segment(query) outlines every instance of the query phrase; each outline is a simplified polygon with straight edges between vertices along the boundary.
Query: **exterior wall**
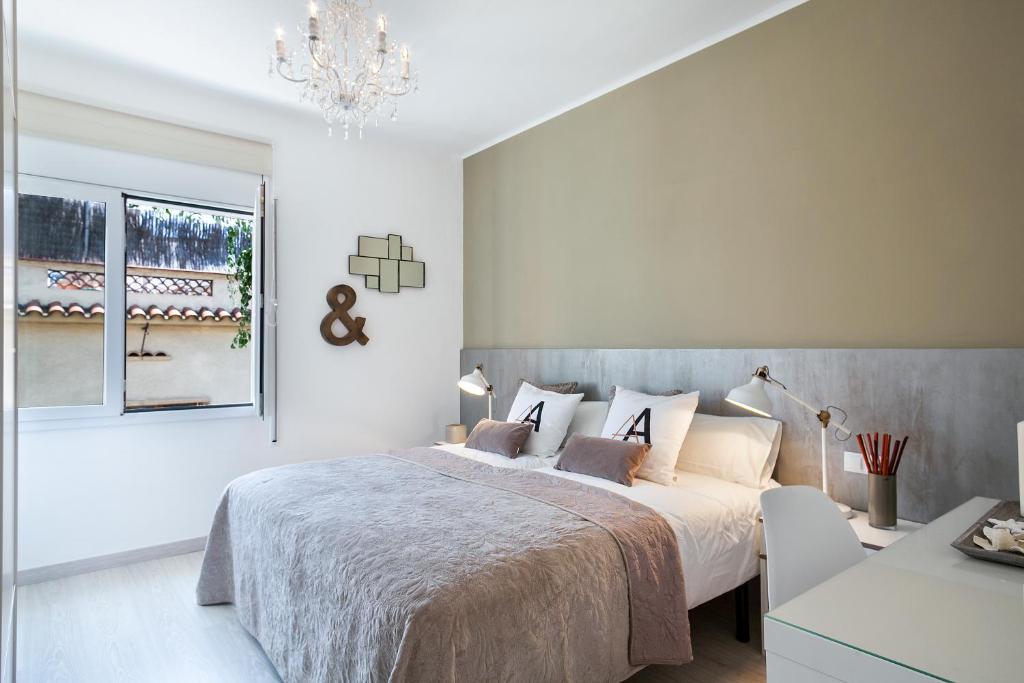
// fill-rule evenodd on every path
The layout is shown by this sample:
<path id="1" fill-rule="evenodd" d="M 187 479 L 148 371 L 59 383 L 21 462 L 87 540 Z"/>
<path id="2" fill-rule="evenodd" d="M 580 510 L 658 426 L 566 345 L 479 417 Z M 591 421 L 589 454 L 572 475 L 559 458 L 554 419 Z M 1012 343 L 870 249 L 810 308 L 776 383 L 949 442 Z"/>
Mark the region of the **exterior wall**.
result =
<path id="1" fill-rule="evenodd" d="M 93 272 L 103 272 L 103 268 L 98 265 L 49 261 L 18 260 L 18 297 L 21 304 L 35 299 L 44 304 L 54 301 L 87 305 L 104 303 L 104 291 L 63 289 L 48 286 L 48 271 L 52 269 Z M 236 297 L 232 296 L 231 286 L 225 273 L 181 271 L 175 270 L 131 267 L 127 271 L 129 275 L 137 275 L 176 278 L 184 277 L 213 280 L 213 296 L 146 293 L 127 293 L 127 305 L 137 304 L 143 306 L 155 305 L 164 308 L 169 306 L 198 308 L 202 307 L 232 309 L 238 305 Z"/>
<path id="2" fill-rule="evenodd" d="M 211 405 L 251 403 L 251 349 L 230 349 L 236 326 L 229 323 L 212 323 L 152 322 L 146 343 L 146 351 L 167 353 L 167 358 L 126 358 L 127 400 L 172 401 L 176 399 L 197 399 Z M 103 318 L 40 319 L 32 316 L 19 320 L 19 404 L 32 407 L 53 406 L 98 405 L 103 401 Z M 127 328 L 127 350 L 139 350 L 144 324 L 132 321 Z"/>
<path id="3" fill-rule="evenodd" d="M 102 317 L 83 321 L 55 321 L 26 317 L 18 320 L 18 400 L 21 407 L 96 405 L 102 404 L 104 379 L 103 364 L 103 342 Z"/>
<path id="4" fill-rule="evenodd" d="M 145 319 L 136 317 L 128 321 L 126 332 L 126 352 L 164 353 L 161 357 L 126 357 L 127 404 L 193 402 L 205 405 L 245 404 L 252 402 L 252 347 L 237 350 L 230 347 L 238 326 L 228 321 L 166 321 L 157 317 L 149 321 L 149 331 L 142 349 Z M 21 318 L 19 328 L 19 400 L 22 407 L 94 405 L 102 403 L 104 374 L 103 331 L 104 315 L 88 318 L 76 314 L 66 317 L 29 315 Z M 48 286 L 49 269 L 103 272 L 101 267 L 85 264 L 20 260 L 18 270 L 20 304 L 38 299 L 44 306 L 51 302 L 104 305 L 106 290 L 62 289 Z M 190 308 L 230 309 L 236 306 L 226 274 L 143 268 L 129 268 L 128 273 L 147 276 L 200 278 L 213 280 L 213 295 L 127 293 L 127 305 Z"/>
<path id="5" fill-rule="evenodd" d="M 147 352 L 162 352 L 167 354 L 166 360 L 159 358 L 127 358 L 126 363 L 126 398 L 129 404 L 136 401 L 169 401 L 195 399 L 209 405 L 246 404 L 252 402 L 251 369 L 252 360 L 251 347 L 243 349 L 232 349 L 230 345 L 238 326 L 228 323 L 153 322 L 150 326 L 145 348 Z M 134 320 L 127 328 L 127 352 L 138 350 L 143 336 L 143 325 Z"/>
<path id="6" fill-rule="evenodd" d="M 36 299 L 44 305 L 54 301 L 65 303 L 77 303 L 87 307 L 93 304 L 104 304 L 104 292 L 99 290 L 64 290 L 48 286 L 48 271 L 52 269 L 81 271 L 95 273 L 103 273 L 103 267 L 94 264 L 71 263 L 52 261 L 40 261 L 19 259 L 17 266 L 18 292 L 18 303 L 23 304 Z"/>

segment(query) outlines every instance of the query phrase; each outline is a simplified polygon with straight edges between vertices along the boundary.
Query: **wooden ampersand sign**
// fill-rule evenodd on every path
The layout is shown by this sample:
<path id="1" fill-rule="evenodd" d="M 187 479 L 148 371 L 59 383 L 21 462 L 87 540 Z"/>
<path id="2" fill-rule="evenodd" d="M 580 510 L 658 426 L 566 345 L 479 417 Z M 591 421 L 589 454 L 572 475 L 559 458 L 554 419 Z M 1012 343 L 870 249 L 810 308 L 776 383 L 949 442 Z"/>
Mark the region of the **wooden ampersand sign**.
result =
<path id="1" fill-rule="evenodd" d="M 364 346 L 368 343 L 369 339 L 363 331 L 365 318 L 361 317 L 351 318 L 347 312 L 356 304 L 356 294 L 352 287 L 342 284 L 333 287 L 328 292 L 326 298 L 330 311 L 323 319 L 320 325 L 320 332 L 325 341 L 332 345 L 343 346 L 350 344 L 355 341 Z M 345 336 L 339 337 L 333 332 L 333 324 L 335 320 L 341 322 L 349 332 Z"/>

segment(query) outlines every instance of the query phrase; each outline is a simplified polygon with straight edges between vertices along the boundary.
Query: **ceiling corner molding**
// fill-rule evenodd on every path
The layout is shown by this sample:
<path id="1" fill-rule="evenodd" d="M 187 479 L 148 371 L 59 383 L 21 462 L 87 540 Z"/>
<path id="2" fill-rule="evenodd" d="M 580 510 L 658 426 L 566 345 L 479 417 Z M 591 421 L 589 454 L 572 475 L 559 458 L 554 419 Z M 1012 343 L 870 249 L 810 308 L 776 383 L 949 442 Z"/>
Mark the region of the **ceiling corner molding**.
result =
<path id="1" fill-rule="evenodd" d="M 469 150 L 461 155 L 463 160 L 531 129 L 639 79 L 773 18 L 808 1 L 809 0 L 784 0 L 747 19 L 728 28 L 689 45 L 597 90 L 575 100 L 549 113 L 513 129 Z"/>

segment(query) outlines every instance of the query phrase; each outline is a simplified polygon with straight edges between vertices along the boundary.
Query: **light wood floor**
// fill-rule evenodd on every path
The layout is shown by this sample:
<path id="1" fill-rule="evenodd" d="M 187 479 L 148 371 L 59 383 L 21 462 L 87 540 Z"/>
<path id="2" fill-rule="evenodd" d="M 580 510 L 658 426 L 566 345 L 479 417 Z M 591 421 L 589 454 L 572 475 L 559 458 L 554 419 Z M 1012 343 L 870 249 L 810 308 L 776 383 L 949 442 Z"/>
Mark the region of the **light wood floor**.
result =
<path id="1" fill-rule="evenodd" d="M 258 644 L 238 623 L 231 606 L 200 607 L 195 604 L 194 589 L 201 559 L 200 552 L 18 588 L 19 614 L 17 661 L 18 683 L 179 682 L 255 683 L 280 680 Z M 662 683 L 734 681 L 747 682 L 764 681 L 764 665 L 760 651 L 756 617 L 752 618 L 752 638 L 749 644 L 739 644 L 733 637 L 732 601 L 729 595 L 701 606 L 691 613 L 695 661 L 684 667 L 649 667 L 632 678 L 630 683 Z M 752 590 L 752 612 L 756 607 L 756 591 Z"/>

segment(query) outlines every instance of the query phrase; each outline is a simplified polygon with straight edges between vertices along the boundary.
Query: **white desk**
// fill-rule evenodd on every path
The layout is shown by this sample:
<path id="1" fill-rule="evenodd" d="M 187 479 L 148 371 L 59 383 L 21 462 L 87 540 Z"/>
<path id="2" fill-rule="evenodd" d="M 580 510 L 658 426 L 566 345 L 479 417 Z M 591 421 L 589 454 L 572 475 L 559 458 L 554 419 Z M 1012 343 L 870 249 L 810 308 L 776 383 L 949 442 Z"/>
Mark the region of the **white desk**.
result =
<path id="1" fill-rule="evenodd" d="M 895 544 L 766 614 L 764 628 L 769 682 L 870 681 L 1011 681 L 1023 679 L 1020 655 L 1024 637 L 1024 569 L 969 558 L 950 547 L 950 543 L 998 501 L 992 499 L 976 497 Z"/>

